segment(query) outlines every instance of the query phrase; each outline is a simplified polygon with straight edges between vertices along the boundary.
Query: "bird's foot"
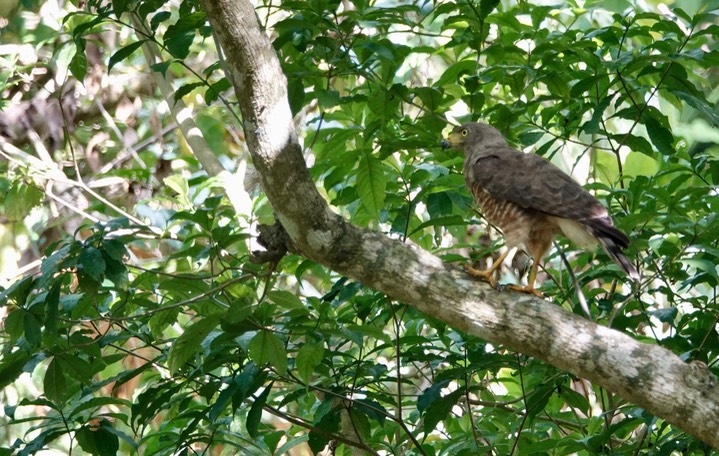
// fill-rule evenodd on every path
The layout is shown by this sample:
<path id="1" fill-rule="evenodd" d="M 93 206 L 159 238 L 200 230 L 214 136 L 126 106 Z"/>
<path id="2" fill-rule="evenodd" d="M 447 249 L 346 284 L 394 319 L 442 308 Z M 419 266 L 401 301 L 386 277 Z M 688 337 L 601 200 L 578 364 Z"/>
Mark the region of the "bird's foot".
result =
<path id="1" fill-rule="evenodd" d="M 488 283 L 494 288 L 498 287 L 497 286 L 497 282 L 494 276 L 494 270 L 487 270 L 481 271 L 465 265 L 464 268 L 467 273 Z"/>
<path id="2" fill-rule="evenodd" d="M 529 285 L 524 286 L 518 285 L 510 284 L 505 286 L 506 289 L 508 289 L 524 293 L 533 295 L 540 298 L 544 298 L 546 296 L 542 292 Z"/>

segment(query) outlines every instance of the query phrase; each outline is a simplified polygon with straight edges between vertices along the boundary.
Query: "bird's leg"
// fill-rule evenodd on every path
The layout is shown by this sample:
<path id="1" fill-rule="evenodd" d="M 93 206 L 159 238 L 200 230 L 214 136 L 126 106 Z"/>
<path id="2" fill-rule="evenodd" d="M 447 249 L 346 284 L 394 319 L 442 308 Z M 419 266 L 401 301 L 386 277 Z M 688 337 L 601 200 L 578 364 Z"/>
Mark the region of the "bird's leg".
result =
<path id="1" fill-rule="evenodd" d="M 497 287 L 497 282 L 494 276 L 495 271 L 499 268 L 509 252 L 509 250 L 507 250 L 498 257 L 488 269 L 481 271 L 473 268 L 469 266 L 465 266 L 465 270 L 471 275 L 475 277 L 479 278 L 489 283 L 493 287 Z"/>
<path id="2" fill-rule="evenodd" d="M 531 267 L 527 285 L 526 286 L 516 285 L 507 285 L 507 288 L 513 290 L 529 294 L 532 294 L 538 297 L 542 298 L 544 297 L 543 293 L 535 289 L 534 286 L 539 266 L 539 261 L 533 258 L 532 267 Z"/>

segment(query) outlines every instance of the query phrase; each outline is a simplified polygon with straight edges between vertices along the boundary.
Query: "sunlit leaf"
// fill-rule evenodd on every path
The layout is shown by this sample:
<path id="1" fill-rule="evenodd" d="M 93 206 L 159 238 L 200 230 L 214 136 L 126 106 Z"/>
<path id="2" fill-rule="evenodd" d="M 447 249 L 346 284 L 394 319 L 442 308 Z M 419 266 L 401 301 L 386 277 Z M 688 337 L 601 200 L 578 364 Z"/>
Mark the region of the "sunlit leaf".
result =
<path id="1" fill-rule="evenodd" d="M 21 181 L 16 181 L 10 188 L 5 197 L 5 211 L 7 218 L 11 221 L 17 221 L 21 220 L 29 214 L 31 210 L 39 204 L 43 198 L 43 193 L 35 185 L 26 183 Z"/>
<path id="2" fill-rule="evenodd" d="M 250 356 L 257 364 L 262 365 L 268 363 L 281 374 L 285 374 L 287 370 L 287 354 L 284 346 L 278 337 L 270 331 L 262 330 L 257 333 L 250 342 L 249 347 Z"/>
<path id="3" fill-rule="evenodd" d="M 361 199 L 364 206 L 371 215 L 376 217 L 383 206 L 386 195 L 386 191 L 387 179 L 380 161 L 368 154 L 360 159 L 358 166 L 357 179 L 358 191 Z"/>

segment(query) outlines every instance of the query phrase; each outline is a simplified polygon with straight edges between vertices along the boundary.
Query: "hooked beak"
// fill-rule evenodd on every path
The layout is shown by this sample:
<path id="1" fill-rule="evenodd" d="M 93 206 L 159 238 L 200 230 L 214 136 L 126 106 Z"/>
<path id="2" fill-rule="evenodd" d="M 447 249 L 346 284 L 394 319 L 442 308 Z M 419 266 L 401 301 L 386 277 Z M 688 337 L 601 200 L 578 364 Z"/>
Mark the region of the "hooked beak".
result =
<path id="1" fill-rule="evenodd" d="M 441 146 L 442 150 L 445 150 L 451 147 L 452 147 L 452 143 L 448 140 L 447 139 L 443 139 L 441 142 Z"/>

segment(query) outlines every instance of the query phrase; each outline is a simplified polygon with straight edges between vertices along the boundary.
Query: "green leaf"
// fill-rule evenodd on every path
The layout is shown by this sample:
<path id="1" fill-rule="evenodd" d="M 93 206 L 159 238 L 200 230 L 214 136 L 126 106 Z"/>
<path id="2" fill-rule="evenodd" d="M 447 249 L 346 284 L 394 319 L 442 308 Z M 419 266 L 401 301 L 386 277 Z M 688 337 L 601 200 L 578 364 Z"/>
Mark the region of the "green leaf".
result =
<path id="1" fill-rule="evenodd" d="M 606 82 L 607 78 L 607 74 L 593 74 L 579 80 L 571 87 L 570 92 L 570 97 L 574 98 L 578 98 L 583 96 L 587 92 L 594 94 L 596 86 Z"/>
<path id="2" fill-rule="evenodd" d="M 269 292 L 268 291 L 267 296 L 269 300 L 281 307 L 288 310 L 299 309 L 303 309 L 304 307 L 301 300 L 293 293 L 289 291 L 285 290 L 273 290 Z"/>
<path id="3" fill-rule="evenodd" d="M 249 353 L 251 358 L 259 365 L 263 365 L 268 363 L 278 371 L 283 376 L 287 370 L 287 356 L 285 348 L 280 339 L 273 333 L 266 330 L 261 330 L 252 339 L 249 344 Z"/>
<path id="4" fill-rule="evenodd" d="M 84 401 L 71 410 L 69 417 L 71 419 L 77 416 L 82 412 L 88 410 L 101 408 L 106 406 L 131 407 L 132 402 L 128 400 L 112 397 L 94 397 Z"/>
<path id="5" fill-rule="evenodd" d="M 38 435 L 33 438 L 28 443 L 23 449 L 23 451 L 15 453 L 18 456 L 27 456 L 35 454 L 46 448 L 49 444 L 62 436 L 67 435 L 67 431 L 66 429 L 51 427 L 47 427 L 41 431 Z"/>
<path id="6" fill-rule="evenodd" d="M 82 49 L 79 47 L 70 62 L 69 68 L 73 76 L 79 81 L 84 83 L 84 79 L 87 73 L 87 58 L 85 52 L 84 45 Z"/>
<path id="7" fill-rule="evenodd" d="M 150 25 L 153 32 L 157 30 L 159 24 L 167 20 L 171 17 L 171 13 L 168 11 L 162 11 L 157 13 L 151 18 Z"/>
<path id="8" fill-rule="evenodd" d="M 53 57 L 53 65 L 58 69 L 56 69 L 58 77 L 64 78 L 68 76 L 70 68 L 70 63 L 77 52 L 77 45 L 71 41 L 62 46 L 58 46 L 57 51 Z M 10 77 L 10 74 L 6 75 Z"/>
<path id="9" fill-rule="evenodd" d="M 270 432 L 262 436 L 262 439 L 269 449 L 271 454 L 275 454 L 280 455 L 286 453 L 280 453 L 275 451 L 279 443 L 283 437 L 288 436 L 286 432 L 282 431 L 276 431 L 274 432 Z"/>
<path id="10" fill-rule="evenodd" d="M 24 305 L 30 292 L 32 291 L 36 281 L 32 275 L 29 275 L 17 281 L 0 293 L 0 306 L 6 306 L 9 301 L 15 304 L 19 307 Z M 43 264 L 44 267 L 47 260 Z"/>
<path id="11" fill-rule="evenodd" d="M 627 0 L 605 0 L 601 2 L 603 7 L 610 11 L 618 13 L 624 13 L 627 9 L 632 8 L 632 4 Z"/>
<path id="12" fill-rule="evenodd" d="M 24 371 L 25 366 L 30 360 L 30 356 L 26 351 L 18 350 L 9 354 L 4 354 L 0 363 L 0 389 L 4 389 L 8 385 L 16 380 Z"/>
<path id="13" fill-rule="evenodd" d="M 106 267 L 106 264 L 101 252 L 97 248 L 90 246 L 86 246 L 80 254 L 78 260 L 84 274 L 91 278 L 98 283 L 102 283 Z"/>
<path id="14" fill-rule="evenodd" d="M 335 401 L 333 397 L 328 397 L 315 409 L 314 426 L 318 429 L 325 431 L 324 433 L 310 431 L 309 436 L 308 444 L 314 453 L 321 451 L 329 442 L 327 435 L 337 431 L 340 426 L 340 418 L 339 407 L 335 405 Z"/>
<path id="15" fill-rule="evenodd" d="M 373 218 L 377 218 L 384 204 L 386 193 L 387 178 L 385 175 L 383 167 L 380 161 L 369 154 L 365 154 L 360 160 L 358 165 L 357 180 L 357 189 L 362 202 L 367 211 Z"/>
<path id="16" fill-rule="evenodd" d="M 41 343 L 41 339 L 42 333 L 41 326 L 39 322 L 35 316 L 30 312 L 24 312 L 24 316 L 23 321 L 25 337 L 26 341 L 33 346 L 37 346 Z"/>
<path id="17" fill-rule="evenodd" d="M 63 372 L 83 383 L 85 383 L 89 381 L 94 373 L 92 367 L 88 361 L 76 355 L 72 356 L 70 355 L 58 355 L 56 358 L 63 369 Z"/>
<path id="18" fill-rule="evenodd" d="M 36 206 L 44 199 L 44 193 L 33 185 L 20 181 L 16 181 L 10 188 L 5 197 L 5 213 L 9 221 L 19 221 L 25 218 L 35 206 Z"/>
<path id="19" fill-rule="evenodd" d="M 71 244 L 64 245 L 50 255 L 42 262 L 41 267 L 42 277 L 52 277 L 59 269 L 61 264 L 62 264 L 67 260 L 70 253 L 82 247 L 82 243 L 76 241 Z"/>
<path id="20" fill-rule="evenodd" d="M 477 63 L 476 59 L 466 59 L 452 64 L 443 72 L 439 80 L 433 85 L 436 87 L 442 87 L 448 84 L 459 82 L 461 76 L 466 74 L 473 75 L 477 73 Z M 435 104 L 440 100 L 436 98 L 438 94 L 441 100 L 441 94 L 428 88 L 415 88 L 414 91 L 422 100 L 426 104 Z M 468 87 L 468 92 L 475 92 L 474 87 Z M 467 82 L 473 81 L 470 78 Z"/>
<path id="21" fill-rule="evenodd" d="M 695 268 L 699 271 L 705 273 L 709 274 L 715 278 L 719 278 L 718 266 L 717 266 L 716 262 L 705 258 L 688 258 L 681 261 L 687 266 Z"/>
<path id="22" fill-rule="evenodd" d="M 233 382 L 228 387 L 221 391 L 216 400 L 210 409 L 208 416 L 210 422 L 215 422 L 233 398 L 235 394 L 240 388 L 240 376 L 233 378 Z"/>
<path id="23" fill-rule="evenodd" d="M 273 454 L 278 455 L 282 455 L 289 454 L 291 449 L 299 445 L 308 441 L 309 439 L 309 434 L 304 433 L 296 437 L 290 439 L 274 452 Z"/>
<path id="24" fill-rule="evenodd" d="M 231 401 L 233 413 L 249 395 L 253 394 L 262 384 L 266 378 L 266 372 L 259 369 L 254 362 L 250 362 L 245 366 L 240 374 L 236 376 L 228 386 L 219 395 L 217 399 L 210 409 L 209 418 L 213 423 L 217 419 Z"/>
<path id="25" fill-rule="evenodd" d="M 625 160 L 623 169 L 625 176 L 642 176 L 653 177 L 660 169 L 660 163 L 655 159 L 643 153 L 637 152 L 630 152 Z"/>
<path id="26" fill-rule="evenodd" d="M 674 138 L 670 130 L 663 126 L 656 118 L 651 115 L 644 115 L 643 120 L 646 127 L 649 138 L 659 152 L 666 156 L 674 156 L 675 150 L 673 146 L 674 142 Z"/>
<path id="27" fill-rule="evenodd" d="M 45 396 L 50 400 L 56 403 L 63 403 L 67 393 L 65 376 L 61 365 L 55 356 L 50 362 L 45 373 L 43 383 Z"/>
<path id="28" fill-rule="evenodd" d="M 81 427 L 79 431 L 75 434 L 81 448 L 94 456 L 115 456 L 119 449 L 119 441 L 118 436 L 108 430 L 108 424 L 106 420 L 103 420 L 103 425 L 97 428 L 92 428 L 86 425 Z"/>
<path id="29" fill-rule="evenodd" d="M 499 3 L 499 0 L 480 0 L 480 15 L 479 19 L 482 21 L 496 8 Z"/>
<path id="30" fill-rule="evenodd" d="M 426 204 L 427 206 L 427 211 L 431 219 L 447 216 L 452 214 L 453 208 L 452 200 L 448 193 L 449 192 L 436 192 L 427 196 Z"/>
<path id="31" fill-rule="evenodd" d="M 383 427 L 387 417 L 385 407 L 379 403 L 368 399 L 358 399 L 354 401 L 353 408 L 378 422 Z"/>
<path id="32" fill-rule="evenodd" d="M 643 137 L 630 134 L 626 134 L 624 135 L 610 135 L 609 137 L 614 140 L 620 143 L 624 144 L 634 151 L 640 152 L 652 157 L 654 156 L 655 152 L 651 146 L 651 143 Z"/>
<path id="33" fill-rule="evenodd" d="M 25 309 L 19 308 L 9 313 L 5 318 L 3 324 L 4 330 L 10 337 L 10 342 L 14 343 L 16 341 L 23 335 L 24 331 L 24 319 Z"/>
<path id="34" fill-rule="evenodd" d="M 149 1 L 138 2 L 140 3 L 139 9 L 137 11 L 139 16 L 144 20 L 150 14 L 156 11 L 166 3 L 166 0 L 153 0 Z"/>
<path id="35" fill-rule="evenodd" d="M 102 244 L 102 248 L 108 255 L 111 258 L 118 261 L 122 261 L 127 254 L 127 250 L 124 243 L 117 239 L 105 239 Z"/>
<path id="36" fill-rule="evenodd" d="M 178 174 L 173 175 L 163 179 L 164 183 L 173 190 L 178 193 L 178 199 L 180 203 L 183 207 L 189 207 L 193 205 L 189 199 L 189 185 L 186 178 Z M 204 211 L 198 211 L 199 213 L 204 214 Z"/>
<path id="37" fill-rule="evenodd" d="M 316 367 L 319 366 L 323 359 L 325 350 L 322 343 L 305 343 L 298 351 L 296 360 L 296 364 L 300 377 L 305 383 L 309 384 L 312 379 L 312 375 L 315 371 Z"/>
<path id="38" fill-rule="evenodd" d="M 578 410 L 582 413 L 586 413 L 590 410 L 590 406 L 589 402 L 585 396 L 573 390 L 566 385 L 560 389 L 560 396 L 572 407 Z"/>
<path id="39" fill-rule="evenodd" d="M 349 409 L 349 419 L 351 420 L 353 432 L 357 435 L 360 441 L 370 441 L 371 439 L 372 427 L 367 416 L 359 411 L 354 407 Z"/>
<path id="40" fill-rule="evenodd" d="M 197 29 L 206 22 L 206 15 L 202 12 L 196 12 L 182 17 L 174 24 L 169 26 L 163 36 L 163 40 L 165 45 L 172 56 L 179 59 L 183 59 L 187 57 Z"/>
<path id="41" fill-rule="evenodd" d="M 678 309 L 675 307 L 668 307 L 670 308 L 659 309 L 649 312 L 650 315 L 656 318 L 660 321 L 664 323 L 670 323 L 670 324 L 674 322 L 678 313 Z M 714 269 L 714 274 L 716 274 L 716 269 Z"/>
<path id="42" fill-rule="evenodd" d="M 205 93 L 204 99 L 206 104 L 210 105 L 219 98 L 222 93 L 223 92 L 231 88 L 231 84 L 227 78 L 223 78 L 218 81 L 210 85 Z"/>
<path id="43" fill-rule="evenodd" d="M 150 318 L 148 324 L 150 330 L 153 335 L 158 338 L 162 338 L 163 331 L 176 322 L 181 309 L 179 308 L 172 308 L 166 310 L 160 311 L 153 314 Z"/>
<path id="44" fill-rule="evenodd" d="M 602 99 L 595 108 L 592 117 L 589 121 L 584 124 L 583 129 L 585 133 L 591 134 L 595 134 L 600 132 L 600 122 L 602 118 L 604 112 L 609 105 L 612 100 L 612 96 L 607 96 Z"/>
<path id="45" fill-rule="evenodd" d="M 332 90 L 327 90 L 320 88 L 316 88 L 314 94 L 317 99 L 320 108 L 324 109 L 328 109 L 341 104 L 342 102 L 339 92 Z"/>
<path id="46" fill-rule="evenodd" d="M 204 319 L 197 321 L 187 328 L 173 343 L 170 349 L 168 360 L 168 367 L 173 374 L 177 373 L 193 356 L 204 340 L 219 324 L 219 316 L 213 315 Z"/>
<path id="47" fill-rule="evenodd" d="M 149 67 L 153 70 L 152 71 L 160 73 L 164 78 L 166 75 L 167 70 L 171 64 L 175 62 L 175 59 L 165 61 L 161 62 L 152 65 Z"/>
<path id="48" fill-rule="evenodd" d="M 139 48 L 144 44 L 146 40 L 142 40 L 137 42 L 132 43 L 120 49 L 113 54 L 110 58 L 108 64 L 108 74 L 114 66 L 118 63 L 126 59 Z"/>
<path id="49" fill-rule="evenodd" d="M 242 402 L 261 387 L 264 383 L 268 375 L 267 370 L 262 370 L 253 362 L 251 362 L 246 365 L 241 374 L 237 377 L 237 381 L 239 388 L 232 398 L 233 411 L 235 410 L 240 406 Z"/>
<path id="50" fill-rule="evenodd" d="M 247 430 L 250 436 L 255 440 L 259 435 L 258 431 L 261 420 L 263 408 L 266 402 L 274 382 L 271 382 L 255 400 L 247 414 L 246 423 Z"/>
<path id="51" fill-rule="evenodd" d="M 288 97 L 292 114 L 292 115 L 296 115 L 300 111 L 301 111 L 305 103 L 305 89 L 304 84 L 302 78 L 288 78 Z"/>
<path id="52" fill-rule="evenodd" d="M 222 317 L 223 323 L 236 324 L 240 323 L 252 314 L 256 297 L 256 291 L 250 287 L 243 284 L 234 284 L 228 287 L 228 293 L 235 299 L 231 299 L 229 307 Z"/>
<path id="53" fill-rule="evenodd" d="M 192 92 L 196 88 L 205 86 L 205 83 L 201 82 L 190 83 L 184 84 L 177 89 L 174 94 L 173 98 L 175 102 L 181 99 L 186 95 Z"/>
<path id="54" fill-rule="evenodd" d="M 83 39 L 84 35 L 96 33 L 101 31 L 101 27 L 97 27 L 97 26 L 108 22 L 108 14 L 100 14 L 93 17 L 92 15 L 84 15 L 79 20 L 84 20 L 89 17 L 91 20 L 79 24 L 72 29 L 72 38 L 75 43 L 84 47 L 85 43 Z M 72 17 L 76 18 L 76 16 L 68 15 L 66 19 Z"/>
<path id="55" fill-rule="evenodd" d="M 527 417 L 531 423 L 536 415 L 543 411 L 556 388 L 553 384 L 548 384 L 539 386 L 530 394 L 526 398 L 527 412 Z"/>
<path id="56" fill-rule="evenodd" d="M 449 414 L 454 406 L 462 395 L 463 391 L 461 390 L 457 390 L 431 403 L 426 409 L 424 416 L 424 423 L 423 430 L 425 434 L 428 434 L 434 430 L 439 422 L 445 419 Z"/>
<path id="57" fill-rule="evenodd" d="M 424 411 L 433 403 L 441 398 L 441 390 L 449 384 L 449 380 L 444 380 L 439 382 L 438 382 L 424 390 L 418 399 L 417 403 L 417 407 L 420 413 Z"/>
<path id="58" fill-rule="evenodd" d="M 670 89 L 671 92 L 679 98 L 683 100 L 688 104 L 701 113 L 716 127 L 719 127 L 719 112 L 716 106 L 712 106 L 704 99 L 692 94 L 687 91 L 675 89 Z"/>
<path id="59" fill-rule="evenodd" d="M 113 10 L 114 13 L 117 18 L 120 18 L 120 16 L 129 10 L 128 5 L 129 7 L 130 1 L 131 0 L 112 0 Z"/>
<path id="60" fill-rule="evenodd" d="M 182 60 L 188 56 L 190 48 L 195 36 L 195 31 L 189 31 L 187 32 L 173 34 L 170 36 L 166 33 L 164 37 L 164 43 L 171 55 L 175 58 Z"/>
<path id="61" fill-rule="evenodd" d="M 53 340 L 57 335 L 57 324 L 59 305 L 60 292 L 61 282 L 58 281 L 52 288 L 47 295 L 45 303 L 46 310 L 44 323 L 45 325 L 45 336 Z"/>

